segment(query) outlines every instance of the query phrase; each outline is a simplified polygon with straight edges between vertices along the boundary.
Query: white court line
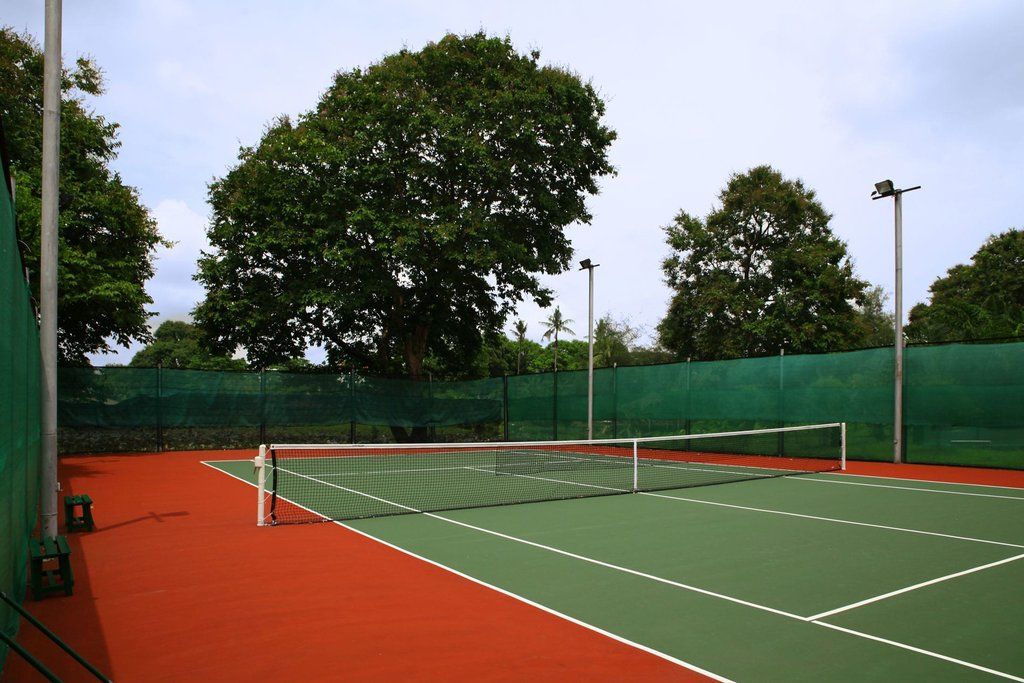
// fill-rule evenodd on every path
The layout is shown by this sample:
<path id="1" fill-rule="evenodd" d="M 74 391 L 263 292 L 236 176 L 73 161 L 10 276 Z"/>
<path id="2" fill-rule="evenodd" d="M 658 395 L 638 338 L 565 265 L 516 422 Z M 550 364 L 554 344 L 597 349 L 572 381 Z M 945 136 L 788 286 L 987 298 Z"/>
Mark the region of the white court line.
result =
<path id="1" fill-rule="evenodd" d="M 820 621 L 813 621 L 814 624 L 842 632 L 904 649 L 977 670 L 1013 681 L 1024 683 L 1024 678 L 958 659 L 932 651 L 854 630 Z"/>
<path id="2" fill-rule="evenodd" d="M 714 597 L 718 597 L 793 618 L 806 624 L 811 624 L 877 642 L 944 660 L 950 663 L 1003 678 L 1024 683 L 1024 679 L 1016 676 L 977 665 L 964 659 L 960 659 L 903 643 L 849 629 L 819 621 L 811 621 L 813 617 L 807 617 L 753 603 L 746 603 L 745 601 L 714 593 L 700 589 L 696 589 L 648 574 L 583 556 L 511 536 L 506 535 L 500 532 L 484 528 L 425 511 L 424 515 L 436 519 L 483 532 L 493 536 L 551 551 L 560 554 L 601 565 L 614 569 L 618 569 L 638 575 L 643 578 L 698 592 Z M 561 616 L 567 620 L 608 636 L 622 642 L 627 643 L 656 655 L 661 656 L 685 667 L 701 673 L 708 673 L 669 655 L 636 643 L 632 642 L 578 621 L 571 617 L 512 593 L 500 588 L 485 583 L 453 568 L 426 558 L 377 538 L 368 533 L 338 521 L 334 523 L 381 543 L 396 550 L 457 574 L 464 578 L 520 600 L 556 615 Z M 251 482 L 223 471 L 218 468 L 212 468 L 223 473 L 250 484 L 256 485 Z M 302 506 L 298 506 L 315 515 L 319 515 L 319 513 Z M 399 507 L 412 510 L 412 508 L 395 503 L 390 503 Z M 708 674 L 717 680 L 725 680 L 713 674 Z M 320 481 L 328 485 L 335 485 L 325 481 Z M 369 496 L 378 500 L 375 496 Z"/>
<path id="3" fill-rule="evenodd" d="M 915 487 L 893 485 L 873 484 L 862 482 L 842 481 L 835 479 L 819 479 L 804 477 L 800 478 L 793 478 L 792 481 L 806 481 L 822 483 L 850 485 L 904 490 L 925 492 L 954 495 L 982 497 L 1015 500 L 1024 502 L 1024 495 L 1020 496 L 1013 496 L 960 491 L 955 491 Z"/>
<path id="4" fill-rule="evenodd" d="M 1017 548 L 1024 548 L 1024 545 L 970 537 L 899 527 L 798 513 L 792 512 L 752 507 L 706 500 L 688 498 L 650 492 L 640 492 L 641 495 L 737 509 L 817 520 L 859 526 L 932 536 Z"/>
<path id="5" fill-rule="evenodd" d="M 917 479 L 902 477 L 894 477 L 875 475 L 858 474 L 847 472 L 824 472 L 822 473 L 831 476 L 848 477 L 867 478 L 900 481 L 950 485 L 1005 489 L 1024 492 L 1024 488 L 1020 487 L 962 482 L 954 482 L 933 480 Z"/>
<path id="6" fill-rule="evenodd" d="M 827 617 L 908 592 L 997 566 L 1019 560 L 1024 558 L 1024 554 L 1018 555 L 968 569 L 919 583 L 843 606 L 805 618 L 809 622 Z"/>
<path id="7" fill-rule="evenodd" d="M 734 683 L 732 680 L 660 651 L 588 623 L 508 590 L 492 584 L 382 539 L 378 537 L 339 521 L 333 521 L 334 524 L 404 554 L 451 573 L 455 575 L 581 627 L 700 674 L 722 683 Z M 237 461 L 203 461 L 202 463 L 219 472 L 251 486 L 256 487 L 252 482 L 225 471 L 211 464 L 211 462 L 239 462 Z M 316 511 L 288 500 L 288 502 L 315 515 L 320 515 Z"/>

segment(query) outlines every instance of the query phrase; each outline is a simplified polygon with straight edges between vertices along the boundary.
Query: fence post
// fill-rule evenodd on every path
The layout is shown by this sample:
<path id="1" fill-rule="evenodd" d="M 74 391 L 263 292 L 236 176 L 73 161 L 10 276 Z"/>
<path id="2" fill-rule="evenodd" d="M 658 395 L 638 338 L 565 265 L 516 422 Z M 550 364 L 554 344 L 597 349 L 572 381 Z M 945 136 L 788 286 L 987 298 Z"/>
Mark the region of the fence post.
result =
<path id="1" fill-rule="evenodd" d="M 617 438 L 618 434 L 618 420 L 617 381 L 617 363 L 613 362 L 612 373 L 612 426 L 613 438 Z"/>
<path id="2" fill-rule="evenodd" d="M 784 348 L 780 348 L 779 353 L 778 393 L 777 399 L 778 416 L 778 427 L 785 427 L 784 395 L 784 364 L 785 352 Z M 785 452 L 785 432 L 778 432 L 777 456 L 782 456 Z"/>
<path id="3" fill-rule="evenodd" d="M 509 399 L 508 390 L 509 382 L 507 372 L 503 376 L 503 440 L 506 442 L 510 441 L 509 432 Z"/>
<path id="4" fill-rule="evenodd" d="M 356 412 L 355 389 L 355 368 L 352 366 L 349 373 L 349 392 L 350 402 L 349 406 L 350 422 L 350 443 L 356 444 Z"/>
<path id="5" fill-rule="evenodd" d="M 686 381 L 685 386 L 686 394 L 685 409 L 684 434 L 690 434 L 692 429 L 691 412 L 692 401 L 691 398 L 691 358 L 687 356 L 686 363 Z"/>
<path id="6" fill-rule="evenodd" d="M 556 368 L 553 373 L 553 391 L 552 406 L 553 414 L 552 437 L 553 441 L 558 439 L 558 406 L 557 402 L 558 398 L 558 373 Z"/>
<path id="7" fill-rule="evenodd" d="M 432 384 L 432 373 L 428 371 L 428 399 L 429 413 L 428 422 L 430 423 L 429 428 L 429 438 L 431 442 L 436 442 L 436 428 L 434 424 L 435 409 L 434 402 Z"/>
<path id="8" fill-rule="evenodd" d="M 162 361 L 157 367 L 156 407 L 157 437 L 157 452 L 162 452 L 164 448 L 163 437 L 162 402 L 163 398 L 162 385 Z"/>
<path id="9" fill-rule="evenodd" d="M 265 374 L 265 369 L 261 368 L 259 377 L 260 395 L 260 444 L 266 444 L 266 397 Z"/>

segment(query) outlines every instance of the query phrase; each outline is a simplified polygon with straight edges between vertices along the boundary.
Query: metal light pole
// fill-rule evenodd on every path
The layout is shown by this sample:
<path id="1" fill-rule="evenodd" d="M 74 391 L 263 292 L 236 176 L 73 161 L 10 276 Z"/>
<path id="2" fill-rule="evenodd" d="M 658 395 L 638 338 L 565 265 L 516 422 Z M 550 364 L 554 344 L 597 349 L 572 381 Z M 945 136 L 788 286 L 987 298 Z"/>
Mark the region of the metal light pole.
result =
<path id="1" fill-rule="evenodd" d="M 60 115 L 61 97 L 61 28 L 62 0 L 45 0 L 45 15 L 41 213 L 40 258 L 40 342 L 41 364 L 41 469 L 40 486 L 41 508 L 41 533 L 44 538 L 57 536 L 57 506 L 58 488 L 57 465 L 57 304 Z"/>
<path id="2" fill-rule="evenodd" d="M 871 195 L 873 200 L 890 196 L 894 198 L 895 244 L 895 254 L 894 351 L 895 358 L 894 381 L 894 418 L 893 463 L 903 463 L 903 440 L 902 436 L 903 420 L 903 353 L 904 349 L 902 299 L 902 193 L 920 189 L 921 185 L 905 189 L 896 189 L 890 179 L 875 183 L 875 190 Z"/>
<path id="3" fill-rule="evenodd" d="M 580 261 L 581 270 L 588 270 L 589 288 L 588 333 L 588 402 L 587 439 L 593 439 L 593 407 L 594 385 L 594 328 L 593 323 L 594 301 L 594 269 L 600 264 L 592 264 L 590 258 Z"/>

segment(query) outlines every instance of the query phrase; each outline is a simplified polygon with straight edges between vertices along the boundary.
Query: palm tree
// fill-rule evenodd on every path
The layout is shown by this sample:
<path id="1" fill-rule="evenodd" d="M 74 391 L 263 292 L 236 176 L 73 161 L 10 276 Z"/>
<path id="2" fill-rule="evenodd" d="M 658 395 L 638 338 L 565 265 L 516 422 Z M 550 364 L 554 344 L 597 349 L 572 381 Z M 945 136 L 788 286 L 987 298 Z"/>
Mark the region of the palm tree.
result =
<path id="1" fill-rule="evenodd" d="M 558 338 L 560 333 L 575 335 L 575 332 L 568 327 L 568 324 L 574 322 L 570 319 L 565 319 L 561 313 L 560 308 L 556 306 L 555 310 L 544 322 L 546 332 L 542 335 L 545 340 L 553 337 L 554 343 L 554 370 L 557 371 Z"/>
<path id="2" fill-rule="evenodd" d="M 523 358 L 525 341 L 526 341 L 527 324 L 521 320 L 517 320 L 514 326 L 515 336 L 518 351 L 517 356 L 517 360 L 516 375 L 520 374 L 522 360 Z"/>

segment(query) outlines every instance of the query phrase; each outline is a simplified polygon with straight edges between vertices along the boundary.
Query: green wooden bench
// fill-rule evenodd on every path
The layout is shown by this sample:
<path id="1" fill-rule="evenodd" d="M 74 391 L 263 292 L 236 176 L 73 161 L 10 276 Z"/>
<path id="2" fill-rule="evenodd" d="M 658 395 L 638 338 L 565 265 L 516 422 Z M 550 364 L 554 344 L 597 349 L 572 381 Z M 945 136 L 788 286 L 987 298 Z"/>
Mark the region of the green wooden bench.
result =
<path id="1" fill-rule="evenodd" d="M 94 523 L 91 510 L 91 506 L 93 502 L 89 495 L 83 494 L 81 495 L 65 496 L 64 500 L 66 529 L 69 532 L 81 530 L 90 531 L 94 530 Z M 77 514 L 76 508 L 81 508 L 81 514 Z"/>
<path id="2" fill-rule="evenodd" d="M 70 548 L 64 535 L 39 539 L 30 539 L 31 588 L 34 599 L 39 600 L 50 594 L 62 592 L 69 597 L 72 593 L 74 581 L 70 560 Z"/>

